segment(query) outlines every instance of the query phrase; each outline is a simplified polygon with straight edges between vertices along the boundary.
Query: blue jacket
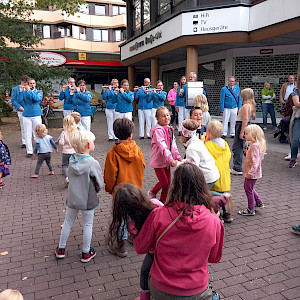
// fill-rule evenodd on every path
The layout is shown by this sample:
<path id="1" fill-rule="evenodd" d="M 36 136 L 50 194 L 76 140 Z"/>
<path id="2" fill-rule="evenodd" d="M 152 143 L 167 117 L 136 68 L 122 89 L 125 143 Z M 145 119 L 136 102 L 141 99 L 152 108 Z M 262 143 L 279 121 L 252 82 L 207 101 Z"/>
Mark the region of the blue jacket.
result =
<path id="1" fill-rule="evenodd" d="M 150 94 L 152 94 L 150 91 L 149 95 L 146 94 L 148 93 L 141 88 L 136 92 L 135 91 L 134 98 L 135 100 L 139 99 L 138 105 L 138 109 L 152 109 L 153 105 L 152 100 Z M 151 91 L 152 89 L 150 88 L 149 90 Z"/>
<path id="2" fill-rule="evenodd" d="M 107 90 L 103 92 L 102 99 L 107 101 L 106 108 L 109 109 L 114 109 L 116 108 L 116 104 L 112 103 L 111 101 L 114 94 L 115 94 L 113 90 L 111 90 L 107 89 Z"/>
<path id="3" fill-rule="evenodd" d="M 128 93 L 124 92 L 123 94 L 121 93 L 115 94 L 114 92 L 114 95 L 112 99 L 112 103 L 116 103 L 116 112 L 123 113 L 132 112 L 133 110 L 132 102 L 134 99 L 134 93 L 130 91 Z"/>
<path id="4" fill-rule="evenodd" d="M 154 93 L 155 92 L 150 93 L 150 101 L 153 101 L 153 108 L 157 109 L 158 107 L 163 106 L 164 106 L 164 102 L 166 98 L 167 93 L 163 91 L 161 91 L 161 93 L 156 92 Z"/>
<path id="5" fill-rule="evenodd" d="M 63 109 L 66 110 L 73 110 L 73 106 L 72 101 L 73 96 L 70 95 L 70 90 L 68 88 L 64 91 L 66 92 L 62 91 L 61 92 L 59 96 L 59 100 L 64 100 L 64 105 Z"/>
<path id="6" fill-rule="evenodd" d="M 92 115 L 92 111 L 90 105 L 92 98 L 93 94 L 91 92 L 88 91 L 84 92 L 75 92 L 72 98 L 73 110 L 81 114 L 81 117 L 85 117 L 90 116 Z"/>
<path id="7" fill-rule="evenodd" d="M 234 85 L 233 89 L 232 91 L 235 96 L 235 98 L 234 97 L 228 89 L 228 88 L 231 89 L 229 85 L 227 86 L 226 86 L 221 89 L 220 98 L 220 110 L 224 112 L 224 108 L 229 108 L 229 109 L 238 107 L 239 110 L 241 107 L 241 99 L 240 90 L 238 86 Z"/>
<path id="8" fill-rule="evenodd" d="M 52 150 L 52 146 L 55 150 L 56 149 L 58 148 L 56 144 L 54 142 L 52 138 L 52 136 L 48 135 L 44 136 L 46 137 L 41 138 L 35 137 L 35 145 L 34 152 L 35 154 L 40 153 L 48 153 L 53 152 Z"/>
<path id="9" fill-rule="evenodd" d="M 19 108 L 22 107 L 24 108 L 24 96 L 25 92 L 20 92 L 19 85 L 12 89 L 11 98 L 12 105 L 19 111 Z"/>
<path id="10" fill-rule="evenodd" d="M 43 96 L 43 92 L 39 90 L 35 89 L 33 90 L 25 91 L 24 98 L 24 106 L 23 117 L 32 117 L 41 116 L 42 114 L 41 107 L 40 107 Z"/>

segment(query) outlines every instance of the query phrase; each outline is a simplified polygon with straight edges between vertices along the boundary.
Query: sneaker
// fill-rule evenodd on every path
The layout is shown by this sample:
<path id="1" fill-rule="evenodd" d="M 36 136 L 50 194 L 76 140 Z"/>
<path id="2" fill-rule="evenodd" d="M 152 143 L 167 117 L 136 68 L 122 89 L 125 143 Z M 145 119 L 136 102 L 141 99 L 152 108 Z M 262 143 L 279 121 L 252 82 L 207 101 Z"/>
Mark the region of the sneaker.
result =
<path id="1" fill-rule="evenodd" d="M 256 204 L 256 207 L 261 208 L 265 208 L 267 207 L 263 204 L 265 203 L 263 203 Z"/>
<path id="2" fill-rule="evenodd" d="M 125 245 L 125 241 L 123 241 L 123 245 L 119 248 L 119 247 L 112 248 L 109 246 L 107 247 L 109 248 L 107 248 L 109 252 L 117 256 L 122 258 L 127 257 L 128 253 L 126 250 Z"/>
<path id="3" fill-rule="evenodd" d="M 226 136 L 224 135 L 221 136 L 222 139 L 226 139 Z"/>
<path id="4" fill-rule="evenodd" d="M 60 259 L 65 258 L 65 248 L 61 248 L 57 247 L 55 253 L 56 258 Z"/>
<path id="5" fill-rule="evenodd" d="M 24 144 L 22 144 L 21 148 L 26 148 L 26 145 Z"/>
<path id="6" fill-rule="evenodd" d="M 255 210 L 253 209 L 254 210 L 249 210 L 248 207 L 245 211 L 244 209 L 239 211 L 238 213 L 243 216 L 254 216 L 255 214 Z"/>
<path id="7" fill-rule="evenodd" d="M 292 225 L 293 234 L 294 233 L 300 235 L 300 225 Z"/>
<path id="8" fill-rule="evenodd" d="M 235 139 L 233 138 L 236 136 L 232 135 L 230 137 L 231 139 Z"/>
<path id="9" fill-rule="evenodd" d="M 92 248 L 89 249 L 91 250 L 87 253 L 82 253 L 81 262 L 86 263 L 88 262 L 96 256 L 96 253 L 94 249 Z"/>
<path id="10" fill-rule="evenodd" d="M 110 142 L 113 142 L 113 139 L 111 138 L 110 137 L 108 141 Z"/>
<path id="11" fill-rule="evenodd" d="M 267 129 L 267 127 L 263 127 L 263 131 L 266 131 Z"/>
<path id="12" fill-rule="evenodd" d="M 32 154 L 28 153 L 26 156 L 28 158 L 30 158 L 34 155 Z"/>
<path id="13" fill-rule="evenodd" d="M 290 168 L 292 168 L 296 166 L 297 164 L 296 160 L 291 160 L 288 166 Z"/>
<path id="14" fill-rule="evenodd" d="M 144 137 L 140 137 L 140 140 L 144 139 Z"/>
<path id="15" fill-rule="evenodd" d="M 0 188 L 3 188 L 5 185 L 2 181 L 0 184 Z"/>
<path id="16" fill-rule="evenodd" d="M 148 135 L 147 139 L 151 139 L 150 135 L 149 137 Z"/>
<path id="17" fill-rule="evenodd" d="M 224 213 L 222 217 L 224 221 L 224 222 L 229 223 L 231 223 L 233 220 L 233 218 L 231 214 L 229 213 Z"/>
<path id="18" fill-rule="evenodd" d="M 151 199 L 156 198 L 156 195 L 151 192 L 153 191 L 149 190 L 147 193 L 147 196 Z"/>
<path id="19" fill-rule="evenodd" d="M 290 160 L 291 158 L 291 153 L 287 154 L 287 156 L 283 159 L 287 160 Z"/>
<path id="20" fill-rule="evenodd" d="M 233 169 L 230 169 L 230 174 L 235 175 L 243 175 L 243 172 L 241 171 L 237 171 Z"/>

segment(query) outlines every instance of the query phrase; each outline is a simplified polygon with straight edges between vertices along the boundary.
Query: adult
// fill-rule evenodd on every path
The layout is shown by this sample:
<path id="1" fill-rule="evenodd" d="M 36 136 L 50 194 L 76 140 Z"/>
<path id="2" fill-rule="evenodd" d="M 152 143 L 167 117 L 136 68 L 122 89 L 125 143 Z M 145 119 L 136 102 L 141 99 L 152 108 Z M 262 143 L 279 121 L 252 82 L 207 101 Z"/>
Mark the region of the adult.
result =
<path id="1" fill-rule="evenodd" d="M 21 134 L 22 148 L 26 148 L 25 135 L 25 133 L 23 123 L 24 100 L 24 96 L 25 92 L 24 93 L 25 88 L 28 84 L 28 79 L 30 78 L 26 75 L 24 75 L 20 77 L 20 85 L 17 86 L 12 89 L 11 98 L 12 105 L 16 108 L 20 124 L 21 130 Z"/>
<path id="2" fill-rule="evenodd" d="M 178 82 L 174 81 L 176 82 L 173 82 L 173 87 L 168 93 L 167 98 L 171 107 L 172 115 L 170 123 L 173 126 L 175 119 L 175 125 L 176 123 L 176 116 L 175 103 L 178 85 Z"/>
<path id="3" fill-rule="evenodd" d="M 224 139 L 227 135 L 228 129 L 228 122 L 230 119 L 230 138 L 234 138 L 235 134 L 235 127 L 238 109 L 242 108 L 241 107 L 241 100 L 240 91 L 239 87 L 235 84 L 236 81 L 234 76 L 230 76 L 228 81 L 228 85 L 224 87 L 221 89 L 220 98 L 220 111 L 223 115 L 223 131 L 222 136 Z"/>
<path id="4" fill-rule="evenodd" d="M 90 131 L 91 123 L 91 119 L 92 113 L 90 105 L 92 98 L 93 94 L 86 89 L 86 82 L 83 80 L 79 80 L 78 83 L 78 87 L 75 89 L 74 94 L 71 101 L 73 105 L 73 110 L 76 112 L 80 113 L 81 117 L 81 123 L 82 125 L 85 129 L 86 130 Z M 72 92 L 72 89 L 69 91 Z"/>
<path id="5" fill-rule="evenodd" d="M 139 233 L 133 240 L 135 250 L 140 254 L 155 250 L 154 261 L 150 271 L 151 277 L 150 289 L 152 298 L 157 300 L 180 299 L 212 299 L 212 292 L 209 282 L 209 276 L 206 264 L 219 262 L 221 258 L 224 238 L 224 226 L 218 217 L 211 212 L 211 194 L 205 181 L 202 171 L 195 165 L 191 163 L 185 163 L 176 168 L 165 206 L 152 210 Z"/>
<path id="6" fill-rule="evenodd" d="M 30 78 L 28 81 L 28 85 L 25 86 L 23 90 L 24 94 L 24 101 L 23 122 L 25 134 L 25 141 L 26 145 L 27 157 L 32 157 L 33 152 L 32 141 L 32 133 L 35 138 L 35 128 L 37 125 L 42 123 L 41 115 L 42 115 L 41 107 L 40 106 L 42 101 L 43 95 L 42 91 L 36 89 L 36 83 L 34 79 Z"/>
<path id="7" fill-rule="evenodd" d="M 284 105 L 288 98 L 290 94 L 294 91 L 295 85 L 295 76 L 291 74 L 288 77 L 288 82 L 284 83 L 281 88 L 280 93 L 280 101 L 282 105 Z"/>
<path id="8" fill-rule="evenodd" d="M 300 103 L 299 99 L 300 79 L 300 72 L 298 75 L 297 81 L 297 85 L 294 89 L 292 93 L 293 105 L 294 105 L 293 110 L 293 112 L 290 123 L 290 127 L 289 131 L 291 144 L 291 160 L 289 164 L 290 169 L 291 168 L 295 167 L 297 163 L 296 161 L 300 145 Z"/>
<path id="9" fill-rule="evenodd" d="M 73 112 L 72 97 L 69 97 L 73 95 L 76 88 L 75 81 L 75 79 L 71 77 L 69 78 L 68 79 L 68 84 L 62 86 L 62 90 L 59 96 L 59 100 L 64 100 L 63 113 L 64 117 L 68 116 L 69 115 Z"/>
<path id="10" fill-rule="evenodd" d="M 273 128 L 277 128 L 276 121 L 274 106 L 275 98 L 276 96 L 274 91 L 269 82 L 264 83 L 264 87 L 261 92 L 262 97 L 262 101 L 263 121 L 263 130 L 267 130 L 267 118 L 268 114 L 270 114 Z"/>
<path id="11" fill-rule="evenodd" d="M 185 117 L 184 106 L 185 108 L 185 100 L 184 87 L 186 84 L 187 80 L 186 76 L 181 76 L 180 80 L 180 84 L 177 89 L 175 104 L 175 108 L 178 114 L 178 133 L 179 137 L 181 135 L 182 123 L 184 121 Z"/>
<path id="12" fill-rule="evenodd" d="M 135 100 L 138 100 L 138 107 L 139 129 L 139 135 L 140 139 L 144 139 L 144 133 L 145 120 L 146 122 L 146 134 L 148 139 L 150 139 L 151 119 L 151 114 L 153 106 L 153 102 L 148 100 L 150 96 L 148 92 L 152 90 L 150 86 L 150 79 L 145 77 L 144 81 L 144 85 L 135 92 L 134 97 Z"/>
<path id="13" fill-rule="evenodd" d="M 185 119 L 189 119 L 190 117 L 190 111 L 192 107 L 192 106 L 187 105 L 188 100 L 187 97 L 188 96 L 187 93 L 187 83 L 184 87 L 185 101 L 185 110 L 184 108 L 185 114 Z M 190 72 L 188 77 L 188 81 L 192 82 L 196 82 L 197 80 L 197 74 L 194 72 Z M 204 94 L 206 95 L 204 90 L 203 93 Z"/>
<path id="14" fill-rule="evenodd" d="M 103 87 L 103 94 L 102 99 L 106 101 L 106 107 L 105 112 L 107 120 L 108 134 L 109 141 L 114 141 L 112 140 L 117 139 L 114 134 L 113 127 L 113 123 L 115 120 L 115 110 L 116 104 L 112 103 L 112 99 L 114 94 L 114 89 L 118 88 L 119 83 L 117 79 L 113 79 L 112 78 L 111 83 L 112 84 L 107 87 Z"/>

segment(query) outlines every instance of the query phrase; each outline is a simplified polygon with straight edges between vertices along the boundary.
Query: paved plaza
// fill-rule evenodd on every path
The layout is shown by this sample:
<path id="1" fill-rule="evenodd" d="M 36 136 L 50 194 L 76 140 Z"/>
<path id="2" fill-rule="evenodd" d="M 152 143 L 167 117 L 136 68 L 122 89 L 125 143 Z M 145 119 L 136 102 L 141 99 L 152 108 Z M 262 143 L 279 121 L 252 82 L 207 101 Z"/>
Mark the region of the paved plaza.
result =
<path id="1" fill-rule="evenodd" d="M 46 164 L 42 166 L 38 180 L 31 179 L 36 163 L 36 158 L 25 158 L 26 150 L 21 148 L 18 118 L 5 119 L 6 124 L 0 127 L 4 141 L 9 147 L 13 163 L 10 167 L 11 175 L 3 180 L 6 185 L 0 192 L 0 291 L 9 288 L 21 290 L 25 300 L 57 299 L 132 299 L 138 295 L 140 269 L 144 256 L 136 254 L 132 245 L 128 246 L 128 257 L 124 258 L 115 257 L 106 250 L 105 243 L 110 217 L 112 197 L 104 191 L 100 191 L 100 205 L 95 211 L 92 245 L 97 253 L 96 257 L 86 265 L 79 261 L 82 242 L 81 215 L 72 229 L 66 248 L 66 258 L 58 261 L 53 254 L 59 240 L 60 232 L 64 217 L 67 192 L 61 170 L 61 147 L 59 153 L 53 153 L 52 162 L 56 176 L 49 176 Z M 300 224 L 300 165 L 290 170 L 284 158 L 289 151 L 289 146 L 278 142 L 272 135 L 271 129 L 266 132 L 268 150 L 263 163 L 263 178 L 257 181 L 256 188 L 267 207 L 263 210 L 257 210 L 257 214 L 252 217 L 238 216 L 237 211 L 248 206 L 243 187 L 243 176 L 232 176 L 232 193 L 234 198 L 235 208 L 233 215 L 234 221 L 230 224 L 225 224 L 226 233 L 221 263 L 209 265 L 209 272 L 213 287 L 222 295 L 222 299 L 238 300 L 267 299 L 273 300 L 286 299 L 300 299 L 300 237 L 291 232 L 291 224 Z M 94 155 L 103 169 L 107 151 L 114 145 L 108 141 L 105 116 L 103 112 L 97 112 L 92 129 L 96 137 Z M 145 192 L 155 185 L 156 177 L 153 169 L 148 166 L 150 153 L 150 140 L 138 140 L 137 121 L 134 137 L 143 152 L 146 164 L 143 186 Z M 48 131 L 56 140 L 61 130 L 53 129 Z M 182 157 L 185 151 L 178 138 L 177 143 Z"/>

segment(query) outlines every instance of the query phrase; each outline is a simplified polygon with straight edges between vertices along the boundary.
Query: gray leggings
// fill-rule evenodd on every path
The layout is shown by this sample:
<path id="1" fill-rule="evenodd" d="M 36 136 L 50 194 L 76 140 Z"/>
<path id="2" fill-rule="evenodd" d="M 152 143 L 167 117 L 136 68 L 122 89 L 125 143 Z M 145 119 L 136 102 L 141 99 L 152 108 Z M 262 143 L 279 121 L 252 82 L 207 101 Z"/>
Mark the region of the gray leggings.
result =
<path id="1" fill-rule="evenodd" d="M 87 254 L 90 250 L 90 246 L 92 237 L 93 223 L 94 213 L 94 209 L 90 210 L 81 210 L 82 215 L 83 231 L 83 241 L 82 252 Z M 76 219 L 79 209 L 74 209 L 67 207 L 66 208 L 66 213 L 65 218 L 61 232 L 60 240 L 59 244 L 59 248 L 65 248 L 72 227 Z"/>
<path id="2" fill-rule="evenodd" d="M 53 171 L 52 166 L 50 162 L 51 158 L 51 152 L 47 152 L 49 153 L 39 153 L 38 155 L 38 159 L 35 171 L 35 174 L 38 175 L 41 167 L 44 161 L 46 161 L 46 163 L 48 167 L 50 172 Z"/>
<path id="3" fill-rule="evenodd" d="M 63 153 L 62 156 L 62 168 L 63 174 L 65 178 L 68 177 L 68 172 L 69 160 L 72 154 L 67 154 Z"/>

